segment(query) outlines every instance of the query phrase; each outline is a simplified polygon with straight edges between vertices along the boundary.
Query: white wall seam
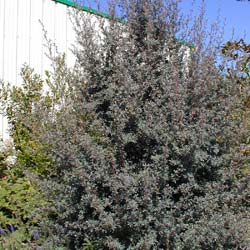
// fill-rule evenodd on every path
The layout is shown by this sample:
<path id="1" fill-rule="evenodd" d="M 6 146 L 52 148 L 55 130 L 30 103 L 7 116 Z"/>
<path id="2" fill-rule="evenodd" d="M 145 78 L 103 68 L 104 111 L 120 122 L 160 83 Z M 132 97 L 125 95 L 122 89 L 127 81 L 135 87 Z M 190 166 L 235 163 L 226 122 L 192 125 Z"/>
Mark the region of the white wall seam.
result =
<path id="1" fill-rule="evenodd" d="M 29 57 L 28 62 L 30 66 L 31 59 L 30 61 L 31 53 L 31 18 L 32 10 L 32 6 L 31 1 L 33 0 L 30 0 L 29 5 L 30 3 L 29 10 L 30 10 L 29 13 L 29 49 L 28 47 L 29 51 L 28 53 L 29 53 L 28 57 L 29 55 L 28 59 Z"/>
<path id="2" fill-rule="evenodd" d="M 67 51 L 68 45 L 68 8 L 67 6 L 66 11 L 65 25 L 66 33 L 65 38 L 66 42 L 65 40 L 66 45 L 66 49 L 65 54 L 67 59 L 68 53 L 68 49 Z"/>
<path id="3" fill-rule="evenodd" d="M 5 71 L 5 65 L 4 61 L 5 55 L 5 40 L 6 36 L 5 31 L 6 13 L 5 14 L 6 10 L 6 4 L 5 0 L 4 0 L 4 4 L 3 9 L 4 9 L 3 18 L 3 39 L 2 37 L 3 41 L 2 54 L 2 76 L 3 80 L 5 76 L 4 69 Z"/>
<path id="4" fill-rule="evenodd" d="M 16 65 L 15 80 L 15 84 L 17 84 L 18 70 L 18 51 L 19 45 L 18 47 L 19 41 L 19 24 L 18 26 L 19 21 L 18 23 L 19 17 L 19 0 L 17 0 L 17 12 L 16 27 Z"/>
<path id="5" fill-rule="evenodd" d="M 3 35 L 2 40 L 3 38 L 2 53 L 2 78 L 4 79 L 5 74 L 4 73 L 5 67 L 4 69 L 5 65 L 4 59 L 5 57 L 5 18 L 6 12 L 5 14 L 6 8 L 6 4 L 4 0 L 3 10 L 4 14 L 3 12 Z M 5 121 L 4 117 L 2 117 L 1 122 L 1 135 L 2 137 L 5 133 Z"/>
<path id="6" fill-rule="evenodd" d="M 56 3 L 54 3 L 54 16 L 53 17 L 54 23 L 53 38 L 53 42 L 55 46 L 56 42 Z M 52 55 L 55 56 L 55 54 Z"/>
<path id="7" fill-rule="evenodd" d="M 44 59 L 43 61 L 44 53 L 44 35 L 42 32 L 41 44 L 42 42 L 41 47 L 41 70 L 40 74 L 42 74 L 44 69 L 43 68 Z M 44 10 L 45 0 L 42 0 L 42 19 L 40 20 L 43 25 L 44 19 Z"/>

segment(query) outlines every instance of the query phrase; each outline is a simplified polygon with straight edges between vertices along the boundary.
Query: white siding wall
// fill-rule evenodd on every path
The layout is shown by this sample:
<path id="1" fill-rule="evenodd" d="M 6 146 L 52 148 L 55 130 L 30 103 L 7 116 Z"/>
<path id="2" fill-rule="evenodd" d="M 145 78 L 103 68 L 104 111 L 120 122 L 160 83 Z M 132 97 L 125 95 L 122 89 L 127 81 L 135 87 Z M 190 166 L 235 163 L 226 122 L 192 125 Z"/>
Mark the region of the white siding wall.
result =
<path id="1" fill-rule="evenodd" d="M 45 71 L 46 70 L 50 69 L 50 60 L 45 56 L 46 49 L 44 46 L 45 41 L 43 35 L 42 26 L 39 21 L 40 19 L 48 33 L 48 37 L 57 44 L 59 52 L 66 52 L 68 66 L 74 66 L 74 57 L 71 52 L 72 45 L 75 40 L 75 34 L 70 19 L 68 11 L 71 7 L 49 0 L 0 0 L 0 79 L 15 85 L 19 85 L 23 82 L 20 76 L 20 71 L 23 64 L 26 63 L 36 70 L 34 71 L 43 76 Z M 7 131 L 8 125 L 6 119 L 0 115 L 0 138 L 7 139 L 8 135 Z M 100 17 L 85 12 L 87 17 L 91 17 L 91 21 L 93 21 L 98 33 L 98 21 Z M 187 53 L 184 53 L 184 58 L 190 58 L 190 50 L 187 46 L 183 46 Z"/>
<path id="2" fill-rule="evenodd" d="M 50 62 L 45 53 L 44 42 L 42 27 L 39 20 L 43 23 L 50 39 L 56 43 L 60 52 L 66 52 L 68 65 L 73 65 L 74 61 L 74 58 L 70 50 L 75 39 L 75 35 L 70 20 L 68 10 L 68 6 L 49 0 L 0 0 L 0 79 L 15 85 L 19 85 L 23 82 L 20 76 L 20 69 L 25 62 L 35 69 L 35 72 L 43 75 L 45 70 L 50 68 Z M 7 128 L 7 123 L 5 118 L 0 115 L 0 138 L 6 139 L 8 137 Z"/>

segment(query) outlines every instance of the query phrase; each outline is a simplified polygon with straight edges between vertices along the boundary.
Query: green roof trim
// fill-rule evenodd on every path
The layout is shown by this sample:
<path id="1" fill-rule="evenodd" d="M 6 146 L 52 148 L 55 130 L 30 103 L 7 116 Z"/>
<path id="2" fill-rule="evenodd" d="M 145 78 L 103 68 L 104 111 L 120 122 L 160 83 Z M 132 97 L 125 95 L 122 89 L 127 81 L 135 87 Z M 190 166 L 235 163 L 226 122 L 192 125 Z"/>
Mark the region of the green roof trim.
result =
<path id="1" fill-rule="evenodd" d="M 106 13 L 101 12 L 97 10 L 84 6 L 81 5 L 76 3 L 76 2 L 68 0 L 52 0 L 54 1 L 58 3 L 59 3 L 72 7 L 78 8 L 89 13 L 106 18 L 111 19 L 112 17 Z"/>
<path id="2" fill-rule="evenodd" d="M 60 3 L 71 7 L 78 8 L 91 14 L 92 14 L 109 19 L 113 19 L 112 18 L 109 14 L 102 12 L 99 11 L 92 8 L 88 7 L 78 4 L 75 2 L 71 0 L 52 0 L 56 2 L 56 3 Z M 192 44 L 187 42 L 187 41 L 180 39 L 175 39 L 178 41 L 183 45 L 185 45 L 189 47 L 193 50 L 195 49 L 195 46 Z M 125 21 L 123 19 L 119 18 L 114 18 L 119 22 L 120 22 L 124 23 Z"/>

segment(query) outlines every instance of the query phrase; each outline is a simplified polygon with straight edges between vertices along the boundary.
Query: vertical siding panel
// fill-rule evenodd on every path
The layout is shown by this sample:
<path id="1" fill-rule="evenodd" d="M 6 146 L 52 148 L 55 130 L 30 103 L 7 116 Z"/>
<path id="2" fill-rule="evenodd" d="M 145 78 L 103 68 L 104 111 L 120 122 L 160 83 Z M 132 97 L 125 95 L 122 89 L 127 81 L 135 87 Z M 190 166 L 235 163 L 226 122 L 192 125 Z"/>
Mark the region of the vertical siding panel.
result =
<path id="1" fill-rule="evenodd" d="M 15 81 L 16 82 L 12 83 L 16 85 L 18 81 L 19 77 L 19 71 L 20 71 L 18 63 L 19 47 L 19 16 L 20 12 L 19 7 L 19 0 L 16 0 L 16 50 L 15 67 Z"/>
<path id="2" fill-rule="evenodd" d="M 31 18 L 32 12 L 31 8 L 32 0 L 29 0 L 29 6 L 28 21 L 28 65 L 30 65 L 31 47 Z"/>
<path id="3" fill-rule="evenodd" d="M 19 74 L 20 70 L 25 63 L 28 64 L 30 55 L 29 53 L 30 51 L 30 22 L 29 24 L 30 18 L 30 0 L 21 0 L 23 1 L 19 1 L 19 14 L 18 18 L 19 28 L 18 51 L 17 63 L 18 73 Z M 22 81 L 21 77 L 19 75 L 18 80 L 17 85 L 21 85 Z"/>
<path id="4" fill-rule="evenodd" d="M 17 15 L 17 9 L 16 0 L 6 1 L 5 28 L 5 42 L 6 40 L 4 56 L 5 71 L 4 69 L 5 78 L 12 83 L 15 84 L 16 78 L 16 40 L 17 26 L 16 28 L 17 19 L 16 21 Z"/>
<path id="5" fill-rule="evenodd" d="M 4 76 L 4 71 L 3 73 L 4 67 L 4 36 L 5 30 L 4 32 L 5 23 L 4 25 L 5 19 L 5 0 L 1 0 L 3 1 L 0 1 L 0 81 L 3 80 Z M 4 128 L 4 122 L 5 124 L 4 118 L 1 114 L 0 116 L 0 138 L 3 138 L 3 135 L 6 134 Z"/>
<path id="6" fill-rule="evenodd" d="M 55 29 L 54 31 L 55 25 L 55 19 L 54 12 L 55 4 L 53 1 L 49 0 L 45 0 L 44 3 L 44 7 L 43 24 L 45 29 L 47 33 L 47 38 L 51 40 L 52 43 L 54 43 Z M 43 71 L 51 69 L 51 63 L 46 54 L 48 54 L 48 50 L 46 46 L 47 46 L 45 39 L 43 45 L 45 46 L 43 49 L 43 54 L 44 52 L 43 59 Z"/>
<path id="7" fill-rule="evenodd" d="M 4 51 L 3 47 L 4 37 L 3 38 L 4 30 L 4 14 L 5 4 L 5 0 L 1 0 L 3 1 L 0 1 L 0 80 L 3 79 L 3 49 Z"/>
<path id="8" fill-rule="evenodd" d="M 0 32 L 1 36 L 0 41 L 0 79 L 4 79 L 4 63 L 5 45 L 5 25 L 6 7 L 6 0 L 2 0 L 4 1 L 0 1 Z"/>
<path id="9" fill-rule="evenodd" d="M 42 43 L 43 37 L 42 26 L 38 20 L 42 20 L 43 10 L 43 1 L 32 1 L 31 3 L 30 30 L 30 66 L 35 69 L 35 73 L 42 74 L 41 70 L 41 66 L 42 62 L 40 59 L 42 56 L 43 51 L 42 50 Z"/>
<path id="10" fill-rule="evenodd" d="M 67 62 L 69 66 L 73 66 L 75 61 L 75 59 L 72 52 L 73 46 L 74 43 L 76 39 L 75 38 L 75 33 L 74 31 L 72 21 L 71 23 L 70 12 L 71 8 L 67 7 L 67 17 L 66 24 L 67 24 L 66 28 L 67 32 L 66 36 L 67 42 L 67 49 L 66 53 L 67 57 Z"/>
<path id="11" fill-rule="evenodd" d="M 41 63 L 41 66 L 40 71 L 42 75 L 44 71 L 44 34 L 42 30 L 41 46 L 41 55 L 40 59 Z M 42 7 L 41 12 L 42 10 L 41 21 L 40 19 L 41 23 L 39 24 L 43 25 L 44 21 L 44 12 L 45 4 L 45 0 L 42 0 Z"/>
<path id="12" fill-rule="evenodd" d="M 66 39 L 67 41 L 66 34 L 66 29 L 65 25 L 67 17 L 67 9 L 65 5 L 60 4 L 56 4 L 55 7 L 55 42 L 58 47 L 59 52 L 61 53 L 65 53 L 66 51 L 66 46 L 67 44 Z"/>
<path id="13" fill-rule="evenodd" d="M 9 82 L 13 84 L 15 84 L 16 76 L 16 72 L 15 68 L 16 64 L 16 27 L 17 29 L 16 24 L 17 23 L 16 18 L 17 9 L 16 4 L 15 5 L 16 0 L 11 0 L 13 1 L 5 1 L 4 5 L 3 22 L 3 30 L 2 59 L 2 73 L 4 80 Z M 5 117 L 1 117 L 1 130 L 2 138 L 5 139 L 8 137 L 7 134 L 7 126 L 8 128 L 7 120 Z"/>

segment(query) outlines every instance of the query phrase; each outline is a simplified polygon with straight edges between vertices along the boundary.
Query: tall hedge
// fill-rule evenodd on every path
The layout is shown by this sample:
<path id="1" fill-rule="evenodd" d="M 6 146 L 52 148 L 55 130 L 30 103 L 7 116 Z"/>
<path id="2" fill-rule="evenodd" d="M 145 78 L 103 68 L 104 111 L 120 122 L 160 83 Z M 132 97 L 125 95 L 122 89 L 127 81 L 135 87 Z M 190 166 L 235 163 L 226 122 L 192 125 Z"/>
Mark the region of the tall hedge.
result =
<path id="1" fill-rule="evenodd" d="M 198 249 L 245 249 L 249 244 L 249 187 L 248 176 L 239 178 L 240 172 L 238 167 L 241 160 L 238 156 L 241 124 L 234 121 L 232 114 L 238 102 L 237 96 L 238 90 L 233 80 L 227 79 L 217 67 L 216 37 L 207 35 L 204 28 L 204 13 L 193 20 L 191 29 L 179 13 L 177 1 L 168 0 L 122 0 L 118 6 L 111 5 L 109 20 L 99 19 L 99 33 L 96 32 L 96 24 L 90 21 L 89 17 L 79 10 L 73 12 L 77 41 L 74 51 L 76 63 L 73 69 L 67 69 L 64 63 L 64 57 L 59 55 L 53 58 L 54 73 L 48 75 L 53 105 L 48 109 L 38 108 L 32 110 L 32 118 L 39 119 L 40 125 L 37 135 L 53 164 L 54 174 L 41 182 L 41 186 L 54 202 L 54 215 L 48 225 L 48 231 L 54 232 L 53 241 L 63 244 L 65 248 L 73 250 L 86 248 L 93 249 L 161 249 L 168 250 L 179 249 L 183 250 Z M 117 9 L 123 19 L 119 21 L 115 18 Z M 184 44 L 182 37 L 191 43 Z"/>

